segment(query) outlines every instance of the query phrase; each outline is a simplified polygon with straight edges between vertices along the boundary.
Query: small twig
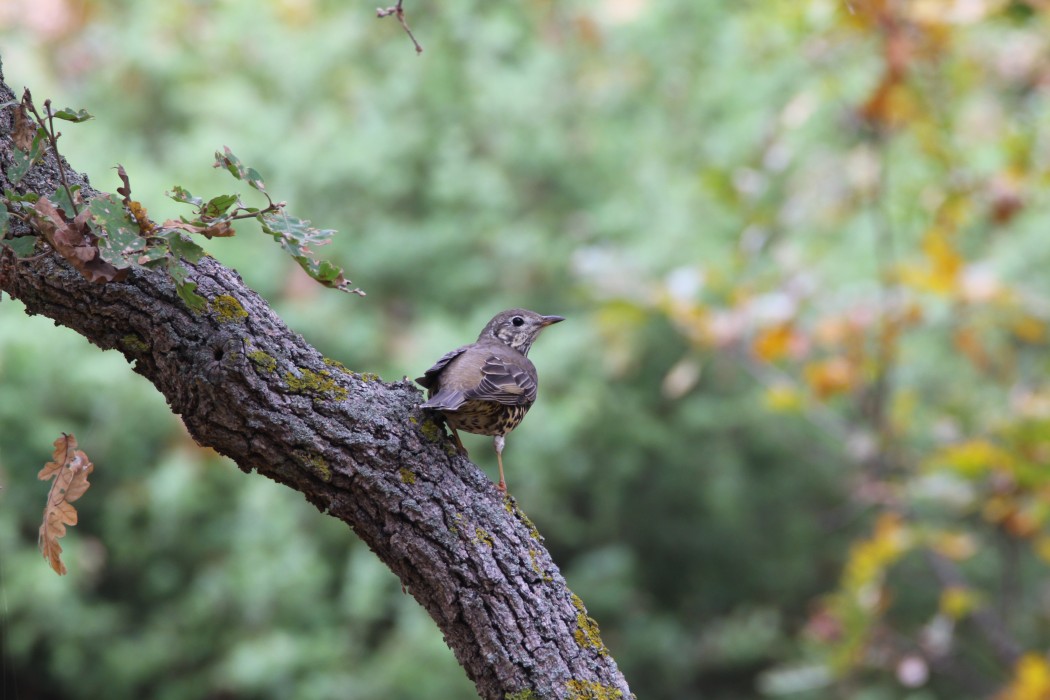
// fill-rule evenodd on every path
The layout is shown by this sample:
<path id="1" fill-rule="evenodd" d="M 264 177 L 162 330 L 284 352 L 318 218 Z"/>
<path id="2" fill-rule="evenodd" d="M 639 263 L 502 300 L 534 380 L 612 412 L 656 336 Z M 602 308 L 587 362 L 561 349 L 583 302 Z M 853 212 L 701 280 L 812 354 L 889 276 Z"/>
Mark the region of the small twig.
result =
<path id="1" fill-rule="evenodd" d="M 248 212 L 232 215 L 228 217 L 229 221 L 248 219 L 256 218 L 263 214 L 282 210 L 286 203 L 284 202 L 273 203 L 271 199 L 269 206 L 263 209 L 253 213 Z"/>
<path id="2" fill-rule="evenodd" d="M 384 8 L 377 8 L 377 17 L 381 18 L 386 17 L 391 15 L 395 15 L 401 25 L 413 43 L 418 54 L 423 52 L 423 48 L 417 40 L 408 25 L 405 19 L 405 14 L 402 5 L 403 0 L 398 0 L 397 5 Z"/>
<path id="3" fill-rule="evenodd" d="M 60 181 L 68 197 L 73 210 L 74 218 L 79 212 L 73 194 L 69 185 L 63 164 L 63 160 L 57 148 L 57 139 L 61 134 L 55 132 L 51 107 L 51 100 L 47 99 L 44 104 L 47 117 L 46 123 L 32 101 L 31 96 L 27 88 L 24 97 L 24 102 L 35 118 L 39 126 L 44 130 L 58 167 Z"/>
<path id="4" fill-rule="evenodd" d="M 1013 667 L 1023 651 L 1022 647 L 1011 635 L 1007 628 L 1005 620 L 985 605 L 970 613 L 971 618 L 990 646 L 998 661 L 1007 667 Z M 924 553 L 928 564 L 943 588 L 969 588 L 969 584 L 957 566 L 946 557 L 928 548 Z"/>
<path id="5" fill-rule="evenodd" d="M 20 263 L 27 263 L 34 262 L 50 255 L 52 251 L 50 247 L 45 243 L 46 249 L 42 252 L 30 257 L 20 258 L 16 257 L 15 260 Z"/>

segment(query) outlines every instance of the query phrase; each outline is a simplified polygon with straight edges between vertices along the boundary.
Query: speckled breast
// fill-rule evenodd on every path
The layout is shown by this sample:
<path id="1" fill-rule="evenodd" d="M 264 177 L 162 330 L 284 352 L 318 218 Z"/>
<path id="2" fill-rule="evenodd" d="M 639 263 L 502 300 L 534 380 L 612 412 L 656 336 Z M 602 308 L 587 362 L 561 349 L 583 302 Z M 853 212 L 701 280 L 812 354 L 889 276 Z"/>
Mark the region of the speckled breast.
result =
<path id="1" fill-rule="evenodd" d="M 509 405 L 486 401 L 471 400 L 466 402 L 456 411 L 443 411 L 449 425 L 457 430 L 463 430 L 470 433 L 495 436 L 500 435 L 505 435 L 514 429 L 521 421 L 531 405 Z"/>

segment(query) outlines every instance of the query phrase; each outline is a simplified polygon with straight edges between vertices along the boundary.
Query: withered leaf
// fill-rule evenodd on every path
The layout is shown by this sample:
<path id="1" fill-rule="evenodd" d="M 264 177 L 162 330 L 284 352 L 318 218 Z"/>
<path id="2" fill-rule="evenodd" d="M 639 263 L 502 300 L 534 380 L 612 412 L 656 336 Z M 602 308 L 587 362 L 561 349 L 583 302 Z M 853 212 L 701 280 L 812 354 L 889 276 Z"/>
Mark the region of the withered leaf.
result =
<path id="1" fill-rule="evenodd" d="M 67 526 L 77 525 L 78 515 L 72 503 L 80 498 L 90 486 L 88 479 L 94 468 L 86 454 L 78 449 L 75 437 L 71 434 L 64 434 L 54 442 L 52 461 L 45 464 L 38 474 L 40 481 L 53 480 L 44 510 L 38 541 L 42 554 L 56 573 L 64 576 L 68 571 L 61 559 L 62 548 L 58 540 L 66 534 Z"/>
<path id="2" fill-rule="evenodd" d="M 203 235 L 209 239 L 219 237 L 231 237 L 236 234 L 233 228 L 229 221 L 221 221 L 208 225 L 199 225 L 183 221 L 168 219 L 161 226 L 162 229 L 179 229 L 193 233 L 197 233 Z"/>
<path id="3" fill-rule="evenodd" d="M 126 171 L 122 165 L 118 164 L 116 167 L 118 175 L 123 184 L 122 187 L 118 187 L 115 191 L 123 197 L 125 204 L 130 203 L 131 186 Z"/>
<path id="4" fill-rule="evenodd" d="M 15 107 L 14 114 L 12 137 L 14 143 L 17 148 L 24 152 L 28 152 L 32 149 L 33 142 L 37 133 L 37 125 L 29 116 L 24 101 Z"/>
<path id="5" fill-rule="evenodd" d="M 87 235 L 87 221 L 91 214 L 90 210 L 85 208 L 72 222 L 66 220 L 56 206 L 46 198 L 40 198 L 34 206 L 33 222 L 35 227 L 61 256 L 68 261 L 90 281 L 99 283 L 113 281 L 122 281 L 129 273 L 129 268 L 119 269 L 99 257 L 99 250 L 92 238 Z"/>

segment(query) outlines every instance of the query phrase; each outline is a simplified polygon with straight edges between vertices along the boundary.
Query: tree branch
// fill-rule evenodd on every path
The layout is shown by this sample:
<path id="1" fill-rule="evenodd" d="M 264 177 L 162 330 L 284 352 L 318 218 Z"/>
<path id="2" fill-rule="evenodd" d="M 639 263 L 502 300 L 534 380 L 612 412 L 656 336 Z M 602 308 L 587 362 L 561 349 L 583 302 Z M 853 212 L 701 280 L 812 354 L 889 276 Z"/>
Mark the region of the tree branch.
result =
<path id="1" fill-rule="evenodd" d="M 232 271 L 208 257 L 194 267 L 198 293 L 210 301 L 208 309 L 195 314 L 183 304 L 165 273 L 135 271 L 122 283 L 93 284 L 54 254 L 18 261 L 8 251 L 0 257 L 0 290 L 24 303 L 28 313 L 45 315 L 103 348 L 117 350 L 162 393 L 197 442 L 230 457 L 245 472 L 255 472 L 303 493 L 320 511 L 347 523 L 397 576 L 432 617 L 482 697 L 496 700 L 515 693 L 532 698 L 629 698 L 630 690 L 578 597 L 569 590 L 537 532 L 512 499 L 505 498 L 476 466 L 455 452 L 441 430 L 418 406 L 421 393 L 407 380 L 389 383 L 327 363 L 319 352 L 286 327 L 265 302 Z M 0 114 L 0 188 L 49 196 L 61 185 L 59 165 L 51 153 L 15 187 L 5 177 L 13 158 L 10 109 Z M 67 168 L 70 181 L 82 185 L 85 201 L 94 195 L 85 178 Z M 13 98 L 0 73 L 0 103 Z M 11 220 L 15 235 L 25 233 L 26 222 Z"/>

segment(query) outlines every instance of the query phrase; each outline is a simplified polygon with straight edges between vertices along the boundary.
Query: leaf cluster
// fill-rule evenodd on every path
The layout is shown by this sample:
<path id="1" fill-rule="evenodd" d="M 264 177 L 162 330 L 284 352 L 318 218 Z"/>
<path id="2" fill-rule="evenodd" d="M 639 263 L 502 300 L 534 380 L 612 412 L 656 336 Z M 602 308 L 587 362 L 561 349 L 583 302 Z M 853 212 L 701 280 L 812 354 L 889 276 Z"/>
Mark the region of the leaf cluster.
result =
<path id="1" fill-rule="evenodd" d="M 7 172 L 10 183 L 17 186 L 33 166 L 43 160 L 50 149 L 58 164 L 62 186 L 47 197 L 7 190 L 0 202 L 0 250 L 8 249 L 19 259 L 29 258 L 43 246 L 57 253 L 93 283 L 120 282 L 134 269 L 161 269 L 170 276 L 180 297 L 189 308 L 200 311 L 208 302 L 197 293 L 191 267 L 206 253 L 192 236 L 209 238 L 234 236 L 233 222 L 253 218 L 311 278 L 330 288 L 362 295 L 361 289 L 351 288 L 340 267 L 317 257 L 312 248 L 330 242 L 335 230 L 315 228 L 306 220 L 289 215 L 284 202 L 273 202 L 259 172 L 243 164 L 228 147 L 217 153 L 214 167 L 223 169 L 265 196 L 268 204 L 264 208 L 245 206 L 237 194 L 222 194 L 204 201 L 177 184 L 168 195 L 175 201 L 193 206 L 195 215 L 156 223 L 149 218 L 145 205 L 132 198 L 131 182 L 123 166 L 116 167 L 122 185 L 112 194 L 102 193 L 85 202 L 80 185 L 69 185 L 57 146 L 61 134 L 54 127 L 54 119 L 77 123 L 93 118 L 86 110 L 52 110 L 49 99 L 40 114 L 28 89 L 21 99 L 0 106 L 14 110 L 15 165 Z M 36 235 L 12 236 L 11 218 L 25 222 Z"/>

